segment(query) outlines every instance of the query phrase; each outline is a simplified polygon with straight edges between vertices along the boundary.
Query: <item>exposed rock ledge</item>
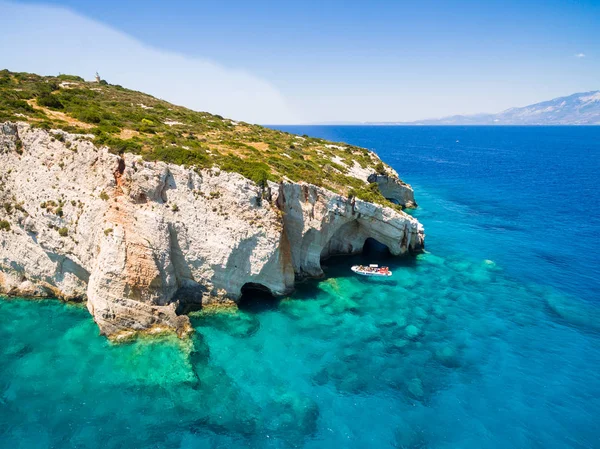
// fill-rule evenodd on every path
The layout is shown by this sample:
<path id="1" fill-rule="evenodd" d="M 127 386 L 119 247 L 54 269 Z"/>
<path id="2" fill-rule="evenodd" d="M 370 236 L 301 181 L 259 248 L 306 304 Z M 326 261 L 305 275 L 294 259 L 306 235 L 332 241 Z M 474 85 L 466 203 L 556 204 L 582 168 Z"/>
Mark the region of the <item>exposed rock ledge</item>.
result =
<path id="1" fill-rule="evenodd" d="M 27 296 L 54 296 L 71 300 L 84 300 L 103 334 L 115 337 L 125 332 L 169 328 L 183 334 L 189 330 L 189 318 L 178 313 L 186 305 L 239 300 L 245 283 L 261 284 L 277 296 L 292 292 L 296 278 L 322 275 L 320 260 L 330 255 L 360 252 L 366 239 L 371 237 L 388 246 L 393 255 L 422 250 L 424 238 L 423 229 L 419 222 L 403 212 L 355 199 L 349 199 L 312 185 L 291 183 L 270 184 L 267 193 L 239 174 L 208 170 L 197 171 L 160 162 L 145 162 L 138 156 L 126 154 L 121 158 L 79 136 L 57 131 L 47 132 L 22 124 L 0 124 L 0 203 L 10 205 L 0 209 L 0 219 L 9 222 L 10 230 L 0 230 L 0 293 Z"/>
<path id="2" fill-rule="evenodd" d="M 398 178 L 395 172 L 391 175 L 372 174 L 368 176 L 367 181 L 370 183 L 377 183 L 383 196 L 406 207 L 410 208 L 417 207 L 414 197 L 414 192 L 410 185 L 406 184 Z"/>

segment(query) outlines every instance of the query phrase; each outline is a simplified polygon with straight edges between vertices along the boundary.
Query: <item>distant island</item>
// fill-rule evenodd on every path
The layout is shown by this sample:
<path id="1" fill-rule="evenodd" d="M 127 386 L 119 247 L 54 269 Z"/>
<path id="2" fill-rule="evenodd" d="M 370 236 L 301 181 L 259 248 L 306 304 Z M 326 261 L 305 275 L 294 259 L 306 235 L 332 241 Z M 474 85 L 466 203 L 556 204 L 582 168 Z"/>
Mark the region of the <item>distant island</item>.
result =
<path id="1" fill-rule="evenodd" d="M 471 115 L 457 115 L 434 119 L 428 119 L 411 122 L 368 122 L 362 124 L 387 126 L 402 125 L 528 125 L 600 125 L 600 91 L 589 91 L 591 92 L 576 93 L 569 96 L 561 97 L 523 107 L 514 107 L 498 113 L 483 113 Z"/>

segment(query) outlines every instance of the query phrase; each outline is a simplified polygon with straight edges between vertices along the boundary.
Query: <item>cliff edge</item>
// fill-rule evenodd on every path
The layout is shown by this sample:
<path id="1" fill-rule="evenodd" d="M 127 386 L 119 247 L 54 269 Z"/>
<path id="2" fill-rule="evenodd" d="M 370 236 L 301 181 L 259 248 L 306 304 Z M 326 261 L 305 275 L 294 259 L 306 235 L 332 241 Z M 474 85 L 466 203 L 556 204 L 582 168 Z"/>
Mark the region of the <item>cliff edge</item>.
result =
<path id="1" fill-rule="evenodd" d="M 147 95 L 105 83 L 93 84 L 67 74 L 52 78 L 0 70 L 0 294 L 84 301 L 102 333 L 117 339 L 139 331 L 188 333 L 190 326 L 185 311 L 210 304 L 238 302 L 246 288 L 264 288 L 276 296 L 290 293 L 297 279 L 322 276 L 321 261 L 331 255 L 360 253 L 367 238 L 375 238 L 395 255 L 421 251 L 424 240 L 423 226 L 401 209 L 415 206 L 412 188 L 400 180 L 396 172 L 367 149 L 273 130 L 175 106 Z"/>
<path id="2" fill-rule="evenodd" d="M 310 184 L 286 182 L 268 184 L 266 189 L 236 173 L 225 172 L 217 168 L 196 170 L 162 162 L 148 162 L 133 154 L 113 155 L 105 148 L 98 148 L 81 135 L 36 129 L 27 124 L 6 123 L 0 126 L 0 199 L 2 203 L 0 241 L 0 293 L 22 296 L 53 296 L 69 300 L 84 300 L 103 334 L 115 336 L 127 331 L 166 328 L 185 333 L 189 325 L 186 316 L 178 315 L 178 309 L 186 305 L 239 300 L 245 284 L 261 285 L 277 296 L 292 292 L 296 278 L 322 275 L 320 260 L 332 254 L 360 253 L 366 238 L 371 237 L 388 246 L 393 255 L 419 251 L 423 245 L 423 229 L 417 220 L 399 210 L 343 196 Z"/>

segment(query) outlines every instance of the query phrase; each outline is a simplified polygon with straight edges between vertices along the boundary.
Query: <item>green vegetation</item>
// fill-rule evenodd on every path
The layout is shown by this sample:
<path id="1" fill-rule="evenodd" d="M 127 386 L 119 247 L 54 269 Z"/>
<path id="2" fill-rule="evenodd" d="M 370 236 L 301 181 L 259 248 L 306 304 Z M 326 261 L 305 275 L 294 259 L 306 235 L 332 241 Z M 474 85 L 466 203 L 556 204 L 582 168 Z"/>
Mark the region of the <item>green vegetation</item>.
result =
<path id="1" fill-rule="evenodd" d="M 221 167 L 224 171 L 236 172 L 253 181 L 261 187 L 265 187 L 268 179 L 275 180 L 275 176 L 271 174 L 270 168 L 266 163 L 249 160 L 244 160 L 238 156 L 230 155 L 223 160 Z"/>
<path id="2" fill-rule="evenodd" d="M 76 76 L 63 74 L 55 77 L 46 77 L 25 73 L 14 73 L 3 69 L 0 73 L 0 121 L 27 121 L 34 126 L 46 129 L 61 129 L 68 132 L 94 135 L 94 144 L 108 146 L 113 153 L 135 153 L 150 161 L 161 161 L 201 169 L 215 166 L 225 171 L 237 172 L 264 187 L 268 179 L 277 182 L 281 180 L 302 181 L 325 187 L 335 192 L 386 204 L 390 203 L 362 181 L 348 174 L 355 164 L 379 173 L 387 173 L 389 168 L 368 150 L 343 143 L 334 144 L 322 139 L 300 136 L 242 122 L 234 122 L 220 116 L 179 107 L 145 94 L 106 83 L 87 82 Z M 63 134 L 53 133 L 54 138 L 65 141 Z M 103 192 L 99 196 L 106 201 L 109 197 Z"/>
<path id="3" fill-rule="evenodd" d="M 385 166 L 380 160 L 375 166 L 375 172 L 380 175 L 386 175 L 387 173 L 387 171 Z"/>
<path id="4" fill-rule="evenodd" d="M 192 166 L 208 166 L 209 159 L 206 152 L 189 150 L 179 147 L 166 148 L 162 147 L 157 147 L 144 154 L 144 159 L 151 161 L 162 161 L 179 165 Z"/>
<path id="5" fill-rule="evenodd" d="M 65 237 L 68 236 L 68 228 L 64 227 L 58 229 L 58 232 L 61 237 Z"/>
<path id="6" fill-rule="evenodd" d="M 10 231 L 11 227 L 9 222 L 5 220 L 0 220 L 0 231 Z"/>
<path id="7" fill-rule="evenodd" d="M 348 197 L 354 197 L 366 201 L 376 203 L 383 203 L 387 201 L 380 192 L 378 184 L 374 183 L 362 187 L 350 189 L 348 193 Z"/>
<path id="8" fill-rule="evenodd" d="M 84 79 L 78 76 L 65 74 L 60 74 L 57 78 L 58 80 L 63 81 L 83 82 L 84 82 Z"/>

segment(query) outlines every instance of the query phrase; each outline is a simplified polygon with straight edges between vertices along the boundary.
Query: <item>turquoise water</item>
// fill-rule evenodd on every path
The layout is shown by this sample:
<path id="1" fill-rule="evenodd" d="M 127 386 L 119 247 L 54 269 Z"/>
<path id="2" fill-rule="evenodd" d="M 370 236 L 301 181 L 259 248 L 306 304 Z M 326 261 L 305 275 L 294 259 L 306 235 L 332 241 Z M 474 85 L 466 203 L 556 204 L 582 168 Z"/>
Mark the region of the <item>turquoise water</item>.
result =
<path id="1" fill-rule="evenodd" d="M 0 447 L 162 448 L 293 448 L 600 448 L 600 348 L 598 198 L 595 182 L 599 167 L 600 128 L 435 128 L 305 127 L 292 130 L 347 141 L 375 149 L 414 185 L 420 207 L 414 213 L 426 226 L 428 253 L 413 259 L 384 259 L 396 274 L 390 279 L 373 280 L 350 275 L 348 265 L 380 256 L 332 259 L 326 262 L 327 281 L 302 283 L 292 297 L 279 301 L 251 300 L 239 312 L 193 316 L 196 333 L 190 341 L 167 339 L 114 346 L 103 339 L 84 308 L 53 301 L 3 300 L 0 309 Z"/>

